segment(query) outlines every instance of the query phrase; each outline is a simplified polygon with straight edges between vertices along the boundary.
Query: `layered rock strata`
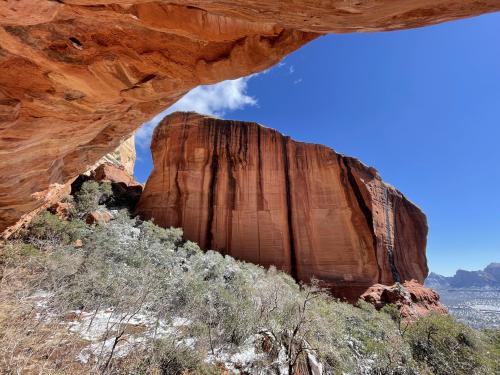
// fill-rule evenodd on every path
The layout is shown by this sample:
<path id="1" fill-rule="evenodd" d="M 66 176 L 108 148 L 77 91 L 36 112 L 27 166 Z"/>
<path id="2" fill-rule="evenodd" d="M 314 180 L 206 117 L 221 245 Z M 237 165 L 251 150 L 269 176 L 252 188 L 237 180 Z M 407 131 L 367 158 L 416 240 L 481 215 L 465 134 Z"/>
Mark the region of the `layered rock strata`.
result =
<path id="1" fill-rule="evenodd" d="M 160 1 L 128 0 L 4 0 L 0 6 L 0 231 L 18 221 L 20 217 L 53 201 L 69 181 L 90 168 L 103 156 L 113 150 L 143 122 L 172 104 L 193 87 L 239 77 L 268 68 L 302 45 L 324 33 L 390 30 L 422 26 L 498 10 L 500 3 L 496 0 L 421 0 L 407 1 L 371 0 L 347 2 L 343 0 L 325 1 L 314 0 L 290 1 L 245 0 L 241 1 L 218 0 Z"/>
<path id="2" fill-rule="evenodd" d="M 103 157 L 91 168 L 89 172 L 95 170 L 102 165 L 107 165 L 111 164 L 125 171 L 128 176 L 133 176 L 136 158 L 135 135 L 133 135 L 121 143 L 119 147 L 114 151 L 107 154 Z"/>
<path id="3" fill-rule="evenodd" d="M 375 170 L 366 166 L 356 159 L 343 156 L 324 146 L 294 141 L 274 130 L 252 123 L 222 120 L 193 113 L 175 113 L 165 118 L 155 130 L 152 143 L 154 166 L 138 205 L 138 213 L 162 226 L 182 227 L 187 239 L 198 242 L 203 249 L 215 249 L 240 259 L 266 266 L 273 265 L 289 273 L 298 280 L 309 282 L 313 276 L 340 295 L 354 300 L 370 286 L 376 283 L 390 285 L 397 281 L 414 279 L 422 283 L 428 272 L 425 254 L 427 227 L 425 215 L 398 191 L 383 182 Z"/>

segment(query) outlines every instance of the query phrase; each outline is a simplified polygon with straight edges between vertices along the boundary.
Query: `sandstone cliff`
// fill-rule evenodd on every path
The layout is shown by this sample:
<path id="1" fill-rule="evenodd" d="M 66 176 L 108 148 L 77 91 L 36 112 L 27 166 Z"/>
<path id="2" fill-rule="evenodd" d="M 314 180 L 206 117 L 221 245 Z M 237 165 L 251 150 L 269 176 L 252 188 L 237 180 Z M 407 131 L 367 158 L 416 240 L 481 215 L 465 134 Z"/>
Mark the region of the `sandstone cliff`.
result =
<path id="1" fill-rule="evenodd" d="M 154 168 L 138 205 L 138 213 L 164 227 L 174 226 L 183 228 L 186 238 L 198 242 L 203 249 L 216 249 L 237 258 L 266 266 L 274 265 L 300 280 L 309 281 L 314 275 L 340 295 L 354 299 L 374 283 L 392 284 L 396 281 L 415 279 L 422 283 L 428 273 L 425 254 L 427 228 L 425 215 L 394 188 L 384 183 L 373 168 L 368 168 L 356 159 L 343 156 L 324 146 L 293 141 L 274 130 L 252 123 L 221 120 L 193 113 L 175 113 L 165 118 L 155 131 L 152 143 Z"/>
<path id="2" fill-rule="evenodd" d="M 122 168 L 129 176 L 133 176 L 136 158 L 135 135 L 133 135 L 121 143 L 119 147 L 114 151 L 107 154 L 98 161 L 90 170 L 94 170 L 101 165 L 109 163 Z"/>
<path id="3" fill-rule="evenodd" d="M 422 0 L 406 1 L 372 0 L 348 2 L 343 0 L 323 1 L 316 0 L 288 1 L 249 0 L 237 1 L 188 0 L 156 1 L 132 0 L 4 0 L 0 6 L 0 231 L 13 224 L 23 215 L 46 204 L 70 180 L 91 167 L 104 155 L 113 150 L 143 122 L 170 105 L 195 86 L 238 77 L 262 70 L 276 63 L 286 55 L 323 33 L 389 30 L 422 26 L 493 11 L 500 9 L 499 0 Z"/>

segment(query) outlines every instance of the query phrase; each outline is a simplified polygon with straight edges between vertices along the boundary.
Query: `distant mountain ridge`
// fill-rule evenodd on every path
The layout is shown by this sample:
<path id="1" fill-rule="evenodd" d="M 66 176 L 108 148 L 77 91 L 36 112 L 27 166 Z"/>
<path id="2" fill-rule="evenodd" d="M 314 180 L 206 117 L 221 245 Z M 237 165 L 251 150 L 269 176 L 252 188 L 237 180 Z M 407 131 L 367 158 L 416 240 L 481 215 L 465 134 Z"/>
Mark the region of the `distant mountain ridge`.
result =
<path id="1" fill-rule="evenodd" d="M 448 277 L 431 272 L 425 281 L 425 286 L 428 287 L 437 289 L 452 288 L 489 288 L 500 287 L 500 263 L 491 263 L 482 270 L 475 271 L 457 270 L 454 276 Z"/>

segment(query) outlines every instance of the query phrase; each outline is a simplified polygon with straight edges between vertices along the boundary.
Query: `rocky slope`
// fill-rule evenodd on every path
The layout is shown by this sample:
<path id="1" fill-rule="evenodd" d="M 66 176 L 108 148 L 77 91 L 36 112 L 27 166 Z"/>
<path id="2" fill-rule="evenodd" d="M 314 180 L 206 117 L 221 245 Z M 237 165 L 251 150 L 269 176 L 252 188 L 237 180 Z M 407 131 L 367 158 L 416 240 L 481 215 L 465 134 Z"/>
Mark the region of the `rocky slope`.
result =
<path id="1" fill-rule="evenodd" d="M 384 183 L 375 170 L 364 165 L 356 159 L 343 156 L 324 146 L 293 141 L 274 130 L 252 123 L 221 120 L 193 113 L 175 113 L 165 118 L 155 131 L 152 143 L 154 167 L 138 205 L 138 213 L 164 227 L 183 227 L 186 238 L 199 243 L 203 249 L 216 249 L 237 258 L 266 266 L 274 265 L 300 280 L 309 281 L 314 276 L 333 289 L 336 294 L 354 300 L 370 286 L 376 283 L 389 285 L 395 282 L 414 279 L 422 283 L 427 274 L 425 251 L 427 230 L 425 215 L 394 188 Z"/>
<path id="2" fill-rule="evenodd" d="M 117 195 L 111 166 L 108 170 L 89 176 L 106 182 L 87 181 L 79 186 L 73 185 L 72 196 L 51 212 L 43 212 L 16 238 L 0 244 L 0 272 L 2 279 L 0 290 L 0 361 L 3 374 L 145 374 L 247 374 L 251 375 L 394 374 L 449 374 L 493 374 L 498 366 L 498 341 L 489 340 L 499 333 L 475 331 L 457 322 L 448 314 L 434 314 L 417 318 L 436 303 L 436 294 L 413 282 L 391 286 L 375 285 L 364 298 L 379 308 L 389 302 L 398 306 L 384 306 L 380 312 L 365 302 L 356 307 L 333 298 L 313 285 L 299 285 L 284 273 L 239 261 L 214 251 L 202 251 L 194 242 L 184 241 L 182 229 L 159 227 L 150 222 L 131 217 L 121 204 L 121 193 Z M 400 316 L 416 320 L 410 324 Z"/>
<path id="3" fill-rule="evenodd" d="M 475 271 L 457 270 L 454 276 L 450 277 L 443 276 L 435 273 L 431 273 L 425 282 L 429 287 L 441 289 L 452 288 L 496 288 L 500 287 L 500 263 L 491 263 L 482 270 Z"/>
<path id="4" fill-rule="evenodd" d="M 422 26 L 497 10 L 500 6 L 498 0 L 418 0 L 402 2 L 371 0 L 353 2 L 308 0 L 289 2 L 249 0 L 235 2 L 199 0 L 186 1 L 102 0 L 5 0 L 0 6 L 0 231 L 13 224 L 22 216 L 52 201 L 71 179 L 91 167 L 104 155 L 113 150 L 143 122 L 170 105 L 195 86 L 238 77 L 262 70 L 276 63 L 286 55 L 323 33 L 389 30 Z"/>

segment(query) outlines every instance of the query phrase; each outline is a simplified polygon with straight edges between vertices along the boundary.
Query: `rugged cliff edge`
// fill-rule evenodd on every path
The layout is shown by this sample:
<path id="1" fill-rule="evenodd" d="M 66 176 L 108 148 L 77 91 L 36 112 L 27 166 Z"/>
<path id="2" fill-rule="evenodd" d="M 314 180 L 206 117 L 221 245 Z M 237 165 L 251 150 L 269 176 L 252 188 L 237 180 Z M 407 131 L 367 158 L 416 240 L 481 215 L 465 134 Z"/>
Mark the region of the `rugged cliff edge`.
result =
<path id="1" fill-rule="evenodd" d="M 252 123 L 222 120 L 193 113 L 175 113 L 165 118 L 155 131 L 152 143 L 154 166 L 138 205 L 138 213 L 164 227 L 183 227 L 186 238 L 199 243 L 203 249 L 216 249 L 237 258 L 266 266 L 274 265 L 300 280 L 308 281 L 315 276 L 339 295 L 353 300 L 374 283 L 387 284 L 414 279 L 422 284 L 428 272 L 425 254 L 427 227 L 425 215 L 398 191 L 383 182 L 374 169 L 366 166 L 356 159 L 343 156 L 324 146 L 294 141 L 274 130 Z"/>
<path id="2" fill-rule="evenodd" d="M 90 168 L 104 155 L 112 151 L 142 123 L 170 105 L 195 86 L 243 76 L 268 68 L 302 45 L 324 33 L 390 30 L 423 26 L 498 10 L 500 6 L 499 0 L 425 0 L 403 1 L 373 0 L 355 1 L 333 0 L 271 1 L 255 0 L 233 1 L 222 0 L 158 1 L 130 0 L 5 0 L 0 4 L 0 231 L 18 221 L 20 217 L 55 199 L 68 181 Z"/>

